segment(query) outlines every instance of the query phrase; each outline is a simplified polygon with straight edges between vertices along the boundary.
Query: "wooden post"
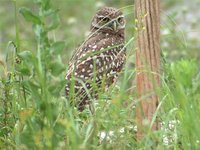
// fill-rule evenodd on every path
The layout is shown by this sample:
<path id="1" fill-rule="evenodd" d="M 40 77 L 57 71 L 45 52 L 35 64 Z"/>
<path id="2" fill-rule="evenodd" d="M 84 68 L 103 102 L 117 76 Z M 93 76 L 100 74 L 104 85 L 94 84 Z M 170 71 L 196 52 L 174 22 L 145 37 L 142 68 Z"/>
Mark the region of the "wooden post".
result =
<path id="1" fill-rule="evenodd" d="M 138 139 L 142 138 L 146 128 L 150 127 L 150 123 L 152 122 L 153 115 L 154 115 L 158 104 L 159 98 L 158 93 L 156 92 L 159 87 L 160 83 L 160 79 L 159 75 L 160 71 L 160 0 L 135 0 L 135 11 L 136 17 L 135 21 L 136 25 L 136 49 L 137 47 L 136 54 L 136 79 L 138 99 L 138 104 L 136 109 L 137 131 L 137 137 Z M 153 124 L 152 129 L 155 130 L 159 127 L 157 121 Z"/>

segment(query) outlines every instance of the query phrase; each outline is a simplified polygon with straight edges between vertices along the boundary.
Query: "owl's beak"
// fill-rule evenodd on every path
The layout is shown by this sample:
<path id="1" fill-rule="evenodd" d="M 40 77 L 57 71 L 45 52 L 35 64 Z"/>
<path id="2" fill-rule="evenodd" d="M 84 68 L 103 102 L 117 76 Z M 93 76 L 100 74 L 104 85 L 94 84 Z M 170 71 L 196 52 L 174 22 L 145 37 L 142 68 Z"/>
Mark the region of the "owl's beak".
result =
<path id="1" fill-rule="evenodd" d="M 116 31 L 117 29 L 117 22 L 115 21 L 113 21 L 113 30 Z"/>

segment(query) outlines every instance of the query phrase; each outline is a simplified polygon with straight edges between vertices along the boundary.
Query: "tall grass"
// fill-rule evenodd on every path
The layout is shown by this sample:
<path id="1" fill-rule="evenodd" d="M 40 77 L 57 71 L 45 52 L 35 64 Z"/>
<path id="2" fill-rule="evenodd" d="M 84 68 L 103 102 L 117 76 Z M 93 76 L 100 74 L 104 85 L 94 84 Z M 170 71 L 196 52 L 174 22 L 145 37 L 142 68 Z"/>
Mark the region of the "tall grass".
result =
<path id="1" fill-rule="evenodd" d="M 127 64 L 117 84 L 110 88 L 108 92 L 102 93 L 95 108 L 95 113 L 91 113 L 89 109 L 81 112 L 69 105 L 64 93 L 65 82 L 65 75 L 67 66 L 62 62 L 61 53 L 65 48 L 65 42 L 59 41 L 55 38 L 50 38 L 48 34 L 53 34 L 54 30 L 59 27 L 60 22 L 58 10 L 54 9 L 49 0 L 35 0 L 38 9 L 38 13 L 33 12 L 28 8 L 22 7 L 19 11 L 26 21 L 31 23 L 37 45 L 34 46 L 34 50 L 25 50 L 21 49 L 21 45 L 20 34 L 18 30 L 18 15 L 15 15 L 16 23 L 16 40 L 9 42 L 7 49 L 6 61 L 0 61 L 0 66 L 3 71 L 0 81 L 0 91 L 1 95 L 0 104 L 0 149 L 93 149 L 175 149 L 200 149 L 200 128 L 198 127 L 200 123 L 200 93 L 200 76 L 198 62 L 194 60 L 181 60 L 176 62 L 163 64 L 163 72 L 161 76 L 162 82 L 162 86 L 160 90 L 160 104 L 157 115 L 162 125 L 161 129 L 157 131 L 149 131 L 141 141 L 136 141 L 135 136 L 135 103 L 137 100 L 133 81 L 135 70 Z M 129 62 L 134 58 L 130 56 L 127 61 Z M 134 39 L 130 37 L 130 42 Z"/>

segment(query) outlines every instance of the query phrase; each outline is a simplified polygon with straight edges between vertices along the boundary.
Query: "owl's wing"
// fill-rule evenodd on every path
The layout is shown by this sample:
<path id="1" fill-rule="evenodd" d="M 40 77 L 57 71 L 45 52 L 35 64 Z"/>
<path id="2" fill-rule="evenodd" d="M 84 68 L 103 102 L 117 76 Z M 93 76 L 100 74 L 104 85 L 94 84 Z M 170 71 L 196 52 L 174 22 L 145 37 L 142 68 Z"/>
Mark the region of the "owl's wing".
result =
<path id="1" fill-rule="evenodd" d="M 94 39 L 95 36 L 96 35 L 91 33 L 87 38 L 84 42 L 83 40 L 83 42 L 75 51 L 72 55 L 72 56 L 69 62 L 69 66 L 70 66 L 77 61 L 80 55 L 85 52 L 84 49 L 87 51 L 88 48 L 86 47 L 90 46 L 87 44 L 93 42 L 95 38 Z"/>
<path id="2" fill-rule="evenodd" d="M 66 79 L 68 75 L 72 73 L 71 72 L 74 68 L 74 64 L 76 64 L 76 63 L 80 58 L 80 57 L 83 53 L 88 51 L 89 47 L 88 43 L 90 43 L 94 40 L 94 36 L 90 35 L 89 35 L 87 39 L 78 47 L 72 55 L 71 59 L 69 61 L 68 65 L 68 69 L 66 77 Z"/>
<path id="3" fill-rule="evenodd" d="M 83 48 L 85 44 L 84 45 L 84 41 L 75 51 L 72 55 L 72 56 L 68 64 L 68 70 L 66 76 L 66 80 L 67 78 L 71 73 L 74 69 L 74 66 L 79 58 L 79 56 L 84 52 L 83 49 L 85 48 Z"/>
<path id="4" fill-rule="evenodd" d="M 119 50 L 123 48 L 120 47 L 123 47 L 121 42 L 111 43 L 116 40 L 112 40 L 109 38 L 105 38 L 101 40 L 97 40 L 95 39 L 91 38 L 86 42 L 80 47 L 79 47 L 77 51 L 73 57 L 70 62 L 68 71 L 67 72 L 66 79 L 70 79 L 72 73 L 75 69 L 75 76 L 80 78 L 84 80 L 84 79 L 88 80 L 87 79 L 91 78 L 92 73 L 94 70 L 94 61 L 96 65 L 96 72 L 100 75 L 99 78 L 102 78 L 102 73 L 109 69 L 117 56 Z"/>

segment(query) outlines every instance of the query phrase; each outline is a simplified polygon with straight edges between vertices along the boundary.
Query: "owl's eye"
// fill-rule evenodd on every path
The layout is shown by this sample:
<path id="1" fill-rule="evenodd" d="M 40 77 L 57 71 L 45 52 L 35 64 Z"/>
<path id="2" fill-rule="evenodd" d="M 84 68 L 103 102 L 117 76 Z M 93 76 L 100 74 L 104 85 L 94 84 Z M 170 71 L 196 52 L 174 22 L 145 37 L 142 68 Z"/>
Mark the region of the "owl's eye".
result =
<path id="1" fill-rule="evenodd" d="M 108 21 L 109 23 L 110 19 L 106 17 L 102 19 L 102 21 L 107 23 Z"/>
<path id="2" fill-rule="evenodd" d="M 117 19 L 118 23 L 123 23 L 124 18 L 122 17 L 120 17 Z"/>
<path id="3" fill-rule="evenodd" d="M 107 17 L 99 17 L 100 21 L 102 21 L 103 23 L 107 23 L 111 20 Z"/>

